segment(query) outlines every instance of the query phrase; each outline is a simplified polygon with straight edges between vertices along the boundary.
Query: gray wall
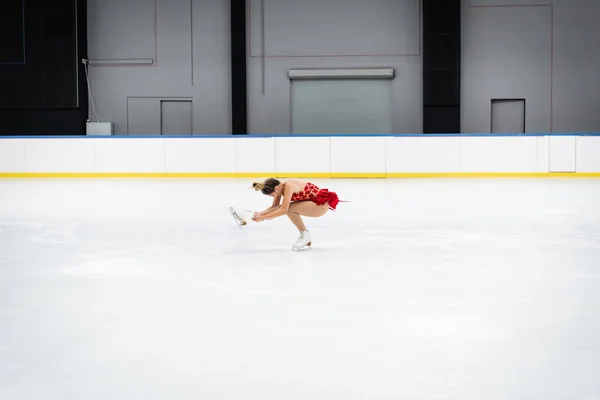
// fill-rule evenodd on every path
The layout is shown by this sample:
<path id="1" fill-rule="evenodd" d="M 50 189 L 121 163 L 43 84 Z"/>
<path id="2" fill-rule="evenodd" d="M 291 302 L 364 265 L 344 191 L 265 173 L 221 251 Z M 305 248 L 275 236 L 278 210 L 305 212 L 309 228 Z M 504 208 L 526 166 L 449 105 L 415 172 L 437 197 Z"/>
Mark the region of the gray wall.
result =
<path id="1" fill-rule="evenodd" d="M 88 25 L 89 59 L 102 59 L 103 66 L 90 67 L 93 97 L 100 120 L 114 122 L 114 134 L 127 134 L 128 129 L 134 134 L 160 134 L 161 120 L 161 100 L 192 100 L 193 134 L 227 134 L 231 133 L 230 112 L 230 47 L 229 0 L 88 0 Z M 116 66 L 115 63 L 133 63 L 146 59 L 155 60 L 156 65 L 144 66 L 134 65 Z"/>
<path id="2" fill-rule="evenodd" d="M 95 104 L 100 119 L 114 122 L 116 134 L 160 131 L 161 100 L 192 100 L 193 134 L 230 134 L 230 63 L 229 0 L 88 0 L 89 50 L 91 59 L 109 59 L 108 66 L 95 66 L 90 69 Z M 526 98 L 526 132 L 600 132 L 600 72 L 600 0 L 552 0 L 552 6 L 530 7 L 531 0 L 463 0 L 462 132 L 491 132 L 491 100 L 495 98 Z M 248 0 L 249 44 L 249 130 L 253 133 L 290 133 L 290 83 L 286 72 L 295 68 L 394 67 L 397 74 L 394 83 L 394 132 L 422 132 L 422 96 L 421 15 L 420 0 Z M 129 63 L 128 58 L 157 60 L 154 66 L 114 66 L 119 62 Z"/>
<path id="3" fill-rule="evenodd" d="M 533 2 L 529 0 L 463 0 L 462 53 L 462 131 L 466 133 L 490 132 L 491 118 L 491 98 L 526 98 L 526 132 L 600 132 L 600 114 L 597 109 L 600 101 L 600 0 L 554 0 L 550 2 L 540 2 L 551 6 L 530 6 Z M 520 7 L 495 7 L 499 5 L 523 5 Z"/>
<path id="4" fill-rule="evenodd" d="M 290 112 L 290 82 L 287 76 L 288 69 L 301 68 L 394 67 L 397 75 L 394 81 L 394 132 L 420 132 L 422 128 L 422 77 L 420 0 L 248 0 L 250 22 L 249 93 L 249 130 L 253 133 L 289 133 L 291 129 Z"/>
<path id="5" fill-rule="evenodd" d="M 395 67 L 397 75 L 394 85 L 395 132 L 419 132 L 422 128 L 422 98 L 420 16 L 420 0 L 248 0 L 249 29 L 249 130 L 254 133 L 290 133 L 290 83 L 286 75 L 289 68 L 350 67 Z M 193 99 L 193 132 L 199 134 L 230 134 L 229 0 L 157 0 L 158 66 L 104 66 L 91 68 L 94 98 L 100 119 L 115 122 L 115 134 L 147 132 L 155 135 L 160 129 L 160 118 L 156 114 L 162 98 Z M 125 62 L 129 59 L 153 59 L 155 50 L 154 31 L 154 0 L 89 0 L 88 11 L 89 29 L 89 51 L 91 59 L 112 59 L 111 63 Z"/>

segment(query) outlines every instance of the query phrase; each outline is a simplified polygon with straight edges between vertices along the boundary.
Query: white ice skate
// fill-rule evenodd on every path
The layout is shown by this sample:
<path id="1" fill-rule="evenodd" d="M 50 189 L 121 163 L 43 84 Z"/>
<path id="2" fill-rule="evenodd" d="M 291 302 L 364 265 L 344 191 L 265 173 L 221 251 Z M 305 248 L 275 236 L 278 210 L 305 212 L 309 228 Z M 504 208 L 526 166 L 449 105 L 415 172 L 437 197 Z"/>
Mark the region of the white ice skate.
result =
<path id="1" fill-rule="evenodd" d="M 252 218 L 254 214 L 255 213 L 249 210 L 239 210 L 233 207 L 229 207 L 229 211 L 232 216 L 233 216 L 234 220 L 234 221 L 238 226 L 241 229 L 248 225 L 252 220 Z"/>
<path id="2" fill-rule="evenodd" d="M 311 236 L 309 231 L 308 230 L 301 233 L 300 236 L 292 248 L 294 251 L 309 250 L 312 243 L 311 242 Z"/>

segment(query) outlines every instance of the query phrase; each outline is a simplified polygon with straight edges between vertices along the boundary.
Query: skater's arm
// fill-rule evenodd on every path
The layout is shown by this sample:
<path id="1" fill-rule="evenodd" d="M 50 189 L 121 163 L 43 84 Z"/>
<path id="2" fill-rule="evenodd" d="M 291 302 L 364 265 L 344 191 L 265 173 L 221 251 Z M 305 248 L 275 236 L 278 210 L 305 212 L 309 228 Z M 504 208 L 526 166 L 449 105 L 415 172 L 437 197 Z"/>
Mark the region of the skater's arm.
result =
<path id="1" fill-rule="evenodd" d="M 263 214 L 261 219 L 266 220 L 276 218 L 287 214 L 293 193 L 296 191 L 296 187 L 288 183 L 289 186 L 286 189 L 280 206 L 275 207 L 275 209 L 265 214 Z"/>
<path id="2" fill-rule="evenodd" d="M 280 206 L 281 199 L 281 195 L 278 195 L 274 197 L 274 200 L 272 206 L 262 211 L 257 213 L 256 215 L 262 216 L 268 214 L 273 211 Z"/>

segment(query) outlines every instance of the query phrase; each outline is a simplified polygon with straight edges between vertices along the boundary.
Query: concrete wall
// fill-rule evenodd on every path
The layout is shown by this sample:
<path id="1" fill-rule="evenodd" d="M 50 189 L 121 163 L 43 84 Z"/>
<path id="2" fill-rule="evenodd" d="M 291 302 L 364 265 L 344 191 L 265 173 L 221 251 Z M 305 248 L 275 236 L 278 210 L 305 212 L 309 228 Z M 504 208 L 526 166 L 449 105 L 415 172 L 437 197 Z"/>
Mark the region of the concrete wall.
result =
<path id="1" fill-rule="evenodd" d="M 160 126 L 160 101 L 165 99 L 192 100 L 193 134 L 231 134 L 229 1 L 220 0 L 88 0 L 89 57 L 108 61 L 90 68 L 95 105 L 100 119 L 115 122 L 114 134 L 156 133 Z M 526 132 L 600 132 L 600 114 L 596 111 L 600 100 L 600 30 L 600 0 L 554 0 L 545 2 L 526 0 L 463 0 L 462 131 L 466 133 L 485 133 L 491 130 L 491 98 L 526 98 Z M 251 133 L 280 134 L 290 133 L 290 83 L 286 72 L 293 68 L 393 67 L 396 71 L 394 82 L 394 133 L 417 133 L 422 131 L 421 0 L 248 0 L 248 43 L 249 129 Z M 152 65 L 135 64 L 149 61 Z"/>
<path id="2" fill-rule="evenodd" d="M 600 0 L 562 0 L 542 1 L 520 0 L 463 0 L 462 53 L 462 133 L 490 132 L 491 118 L 491 98 L 526 98 L 526 132 L 596 132 L 600 130 L 600 114 L 596 111 L 600 100 L 600 23 Z"/>
<path id="3" fill-rule="evenodd" d="M 394 67 L 397 75 L 394 81 L 394 132 L 422 132 L 422 106 L 421 9 L 420 0 L 248 0 L 250 41 L 248 72 L 249 76 L 249 130 L 253 133 L 287 133 L 291 132 L 290 111 L 290 82 L 287 76 L 288 69 L 301 68 Z"/>
<path id="4" fill-rule="evenodd" d="M 153 134 L 160 128 L 160 100 L 174 98 L 192 101 L 193 118 L 193 134 L 229 134 L 231 130 L 229 0 L 88 0 L 88 26 L 89 58 L 100 64 L 91 66 L 90 71 L 93 96 L 99 120 L 114 122 L 114 134 L 127 134 L 129 129 L 136 133 Z M 150 121 L 151 127 L 139 123 L 147 117 L 146 124 Z M 150 65 L 138 64 L 149 61 Z"/>
<path id="5" fill-rule="evenodd" d="M 156 115 L 162 99 L 193 100 L 193 133 L 198 134 L 230 134 L 230 128 L 229 1 L 223 0 L 89 0 L 88 10 L 89 54 L 91 59 L 112 61 L 91 67 L 92 88 L 99 119 L 114 122 L 114 134 L 158 134 L 160 118 Z M 395 132 L 420 132 L 422 124 L 422 80 L 420 4 L 419 0 L 259 0 L 248 0 L 248 45 L 249 129 L 250 133 L 290 133 L 290 84 L 286 72 L 292 68 L 394 67 L 397 75 L 394 84 Z M 156 66 L 143 66 L 134 64 L 156 59 Z"/>
<path id="6" fill-rule="evenodd" d="M 571 158 L 576 161 L 569 172 L 600 174 L 600 134 L 575 136 L 552 135 L 563 139 L 572 139 L 576 147 L 569 146 L 569 140 L 561 147 L 558 141 L 554 152 L 550 151 L 551 144 L 549 135 L 523 135 L 511 136 L 489 135 L 453 135 L 345 136 L 225 136 L 184 138 L 180 137 L 38 138 L 0 138 L 0 177 L 36 174 L 86 174 L 90 176 L 168 176 L 227 177 L 354 177 L 359 178 L 421 176 L 461 176 L 507 174 L 549 174 L 556 162 Z M 306 163 L 306 154 L 311 154 L 310 163 Z"/>

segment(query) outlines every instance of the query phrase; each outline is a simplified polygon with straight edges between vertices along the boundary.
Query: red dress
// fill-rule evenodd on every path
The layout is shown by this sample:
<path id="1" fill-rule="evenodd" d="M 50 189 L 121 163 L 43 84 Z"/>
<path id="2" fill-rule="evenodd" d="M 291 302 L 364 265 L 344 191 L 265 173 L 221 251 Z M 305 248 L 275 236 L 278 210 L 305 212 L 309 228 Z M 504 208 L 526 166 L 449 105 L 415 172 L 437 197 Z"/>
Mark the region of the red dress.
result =
<path id="1" fill-rule="evenodd" d="M 311 201 L 319 205 L 328 204 L 331 210 L 335 210 L 337 205 L 340 200 L 335 192 L 331 192 L 327 189 L 321 189 L 312 183 L 308 182 L 302 191 L 294 193 L 291 198 L 291 202 L 306 201 Z"/>

